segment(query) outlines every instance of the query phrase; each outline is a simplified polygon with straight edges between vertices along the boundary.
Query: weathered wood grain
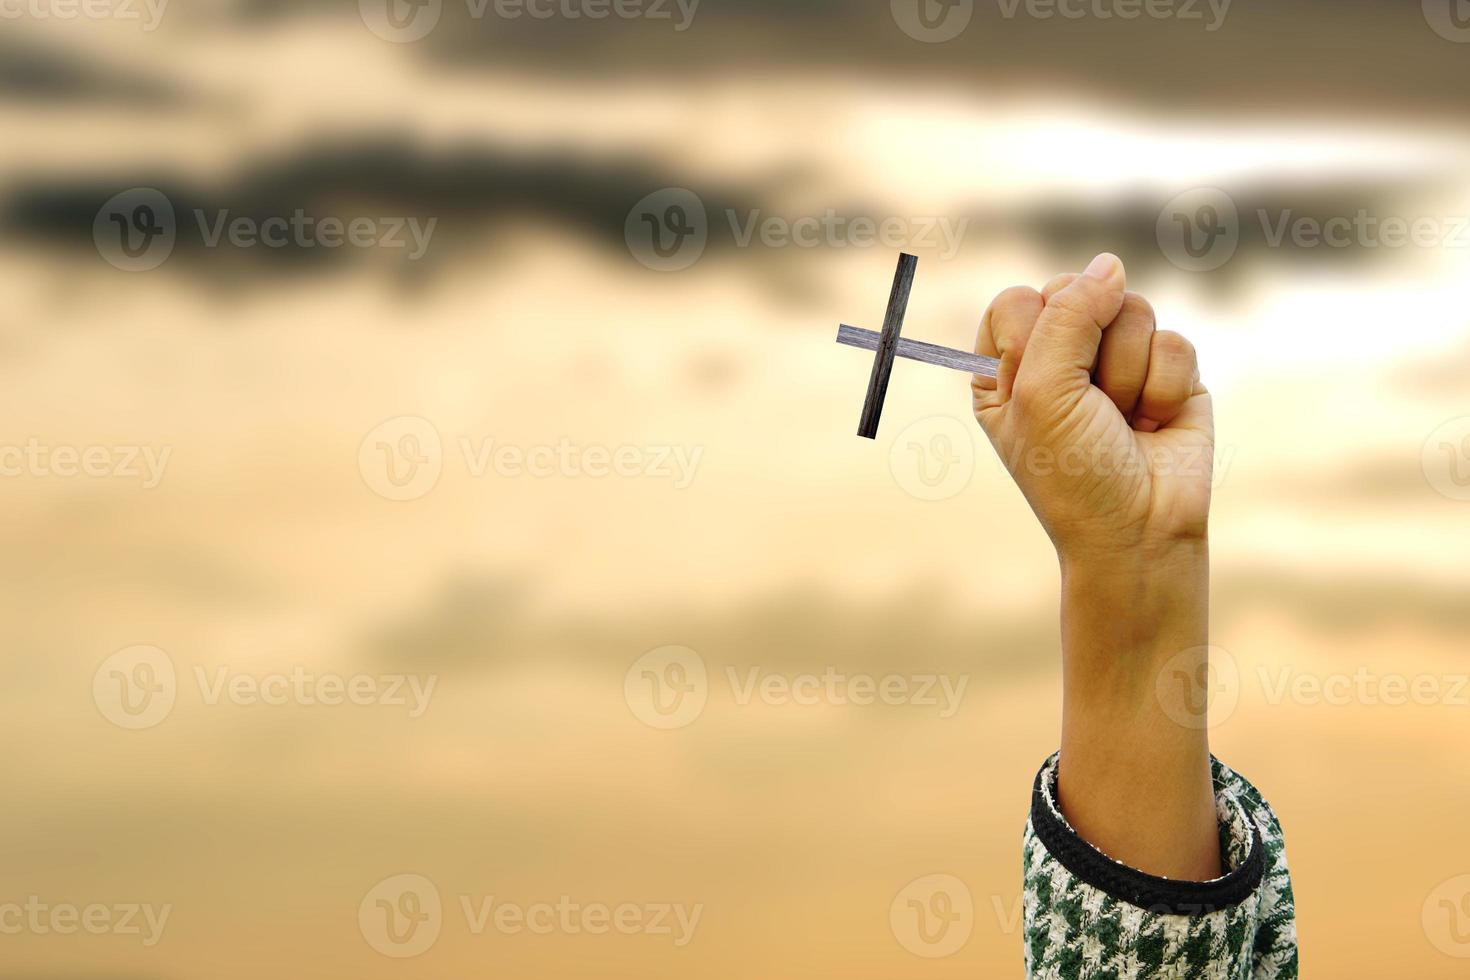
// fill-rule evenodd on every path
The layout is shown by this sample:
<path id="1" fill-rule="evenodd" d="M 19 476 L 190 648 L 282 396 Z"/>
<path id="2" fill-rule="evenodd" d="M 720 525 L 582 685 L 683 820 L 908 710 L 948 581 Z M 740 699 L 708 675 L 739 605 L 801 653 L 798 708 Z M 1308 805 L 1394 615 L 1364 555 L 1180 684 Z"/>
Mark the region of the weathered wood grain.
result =
<path id="1" fill-rule="evenodd" d="M 911 290 L 916 270 L 917 257 L 908 253 L 901 253 L 899 259 L 877 348 L 858 431 L 860 437 L 875 439 Z"/>
<path id="2" fill-rule="evenodd" d="M 900 338 L 895 348 L 896 356 L 949 368 L 967 373 L 993 378 L 997 376 L 999 361 L 995 358 L 974 354 L 923 342 Z M 839 327 L 837 342 L 851 347 L 872 351 L 878 350 L 881 334 L 860 328 L 844 324 Z"/>

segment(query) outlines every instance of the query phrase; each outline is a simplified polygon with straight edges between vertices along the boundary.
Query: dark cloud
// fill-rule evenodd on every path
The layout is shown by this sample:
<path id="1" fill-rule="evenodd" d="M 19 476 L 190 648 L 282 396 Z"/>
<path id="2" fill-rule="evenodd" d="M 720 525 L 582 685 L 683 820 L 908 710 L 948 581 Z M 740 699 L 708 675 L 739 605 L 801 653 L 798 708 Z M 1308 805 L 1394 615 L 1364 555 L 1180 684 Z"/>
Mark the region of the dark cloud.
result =
<path id="1" fill-rule="evenodd" d="M 180 88 L 159 75 L 99 65 L 79 54 L 12 37 L 0 37 L 0 98 L 18 102 L 87 103 L 155 109 L 181 106 L 189 100 Z"/>

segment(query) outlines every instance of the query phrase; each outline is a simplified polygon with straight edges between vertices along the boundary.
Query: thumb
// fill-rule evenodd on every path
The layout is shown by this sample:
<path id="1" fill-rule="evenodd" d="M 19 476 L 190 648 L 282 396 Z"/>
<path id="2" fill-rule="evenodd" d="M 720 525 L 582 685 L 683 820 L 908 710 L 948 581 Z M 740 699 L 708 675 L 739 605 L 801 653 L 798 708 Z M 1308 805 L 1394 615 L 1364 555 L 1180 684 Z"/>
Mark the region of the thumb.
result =
<path id="1" fill-rule="evenodd" d="M 1053 390 L 1086 389 L 1097 356 L 1103 329 L 1117 317 L 1123 305 L 1126 288 L 1126 275 L 1121 261 L 1112 253 L 1102 253 L 1092 260 L 1084 273 L 1049 298 L 1032 334 L 1019 370 L 1017 383 L 1036 383 Z"/>

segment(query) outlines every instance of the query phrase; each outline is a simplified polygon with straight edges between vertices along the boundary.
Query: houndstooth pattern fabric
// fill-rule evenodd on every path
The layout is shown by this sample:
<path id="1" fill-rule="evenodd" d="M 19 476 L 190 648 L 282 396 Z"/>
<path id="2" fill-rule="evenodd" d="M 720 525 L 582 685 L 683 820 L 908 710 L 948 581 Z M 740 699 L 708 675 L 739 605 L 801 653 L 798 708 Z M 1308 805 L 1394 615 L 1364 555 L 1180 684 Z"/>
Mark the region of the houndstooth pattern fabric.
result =
<path id="1" fill-rule="evenodd" d="M 1026 976 L 1032 980 L 1296 980 L 1298 972 L 1294 903 L 1279 821 L 1254 787 L 1228 767 L 1214 760 L 1212 768 L 1227 877 L 1240 877 L 1257 845 L 1264 850 L 1258 885 L 1237 902 L 1195 906 L 1193 912 L 1151 910 L 1117 896 L 1120 891 L 1103 872 L 1091 883 L 1068 870 L 1037 836 L 1035 813 L 1028 822 L 1024 842 L 1024 925 Z M 1090 864 L 1103 856 L 1067 827 L 1056 802 L 1057 755 L 1042 768 L 1035 805 L 1049 808 L 1042 821 L 1070 836 L 1068 847 L 1087 849 Z M 1145 877 L 1103 858 L 1109 865 L 1137 878 Z M 1178 884 L 1150 878 L 1165 888 Z"/>

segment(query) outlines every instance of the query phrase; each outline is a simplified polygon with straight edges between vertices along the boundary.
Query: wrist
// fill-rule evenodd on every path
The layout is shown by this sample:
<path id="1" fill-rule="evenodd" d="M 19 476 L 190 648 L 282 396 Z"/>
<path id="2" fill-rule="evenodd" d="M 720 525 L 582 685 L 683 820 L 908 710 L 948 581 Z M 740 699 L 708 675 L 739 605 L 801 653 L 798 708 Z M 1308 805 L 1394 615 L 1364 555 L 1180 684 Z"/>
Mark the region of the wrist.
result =
<path id="1" fill-rule="evenodd" d="M 1061 558 L 1061 611 L 1065 706 L 1072 717 L 1099 716 L 1123 723 L 1132 718 L 1151 725 L 1157 722 L 1159 674 L 1175 657 L 1208 644 L 1208 543 L 1200 539 L 1171 542 L 1166 548 L 1122 550 L 1104 558 L 1071 556 Z"/>
<path id="2" fill-rule="evenodd" d="M 1109 577 L 1117 578 L 1119 586 L 1135 583 L 1143 584 L 1146 576 L 1155 572 L 1164 573 L 1208 562 L 1208 530 L 1169 533 L 1144 531 L 1100 535 L 1073 535 L 1054 544 L 1061 571 L 1085 576 L 1099 584 Z"/>
<path id="3" fill-rule="evenodd" d="M 1072 621 L 1086 630 L 1075 637 L 1064 636 L 1064 655 L 1098 653 L 1098 646 L 1128 643 L 1131 648 L 1110 650 L 1116 654 L 1143 654 L 1153 647 L 1169 646 L 1175 639 L 1197 638 L 1202 643 L 1206 641 L 1209 579 L 1209 547 L 1205 538 L 1193 538 L 1128 549 L 1059 552 L 1063 624 Z"/>

